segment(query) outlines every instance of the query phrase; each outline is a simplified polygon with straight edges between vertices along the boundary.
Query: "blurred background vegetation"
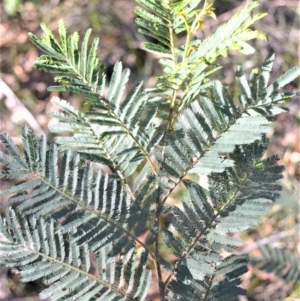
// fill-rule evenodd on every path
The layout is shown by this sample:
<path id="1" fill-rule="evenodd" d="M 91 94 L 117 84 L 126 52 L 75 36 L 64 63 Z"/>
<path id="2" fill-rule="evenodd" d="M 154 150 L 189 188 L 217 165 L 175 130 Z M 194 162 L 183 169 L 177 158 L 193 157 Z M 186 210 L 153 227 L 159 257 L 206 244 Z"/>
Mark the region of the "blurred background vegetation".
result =
<path id="1" fill-rule="evenodd" d="M 101 61 L 107 66 L 106 73 L 111 74 L 114 63 L 121 60 L 125 66 L 131 68 L 131 83 L 144 78 L 146 86 L 152 86 L 156 84 L 155 76 L 160 74 L 160 67 L 153 55 L 145 52 L 142 45 L 145 38 L 137 33 L 134 10 L 135 4 L 134 0 L 36 0 L 29 1 L 15 0 L 5 0 L 0 3 L 0 130 L 8 133 L 17 144 L 21 144 L 20 130 L 22 125 L 27 124 L 39 135 L 48 132 L 49 119 L 47 112 L 53 109 L 49 100 L 58 93 L 47 91 L 47 87 L 53 84 L 53 76 L 36 70 L 32 66 L 37 56 L 41 54 L 28 40 L 27 32 L 31 32 L 38 36 L 41 35 L 40 23 L 45 22 L 53 32 L 57 30 L 58 20 L 63 19 L 70 33 L 77 31 L 82 37 L 88 28 L 92 28 L 94 37 L 101 38 L 98 53 Z M 300 249 L 299 230 L 299 196 L 300 162 L 299 128 L 300 122 L 299 99 L 294 99 L 286 103 L 291 112 L 279 115 L 269 136 L 271 142 L 268 154 L 279 154 L 281 159 L 280 163 L 285 165 L 286 169 L 282 183 L 284 187 L 282 197 L 278 200 L 269 214 L 255 230 L 238 234 L 244 239 L 244 244 L 239 253 L 248 253 L 254 257 L 260 255 L 258 245 L 268 245 L 289 251 L 299 258 Z M 260 0 L 260 11 L 269 14 L 255 26 L 267 35 L 269 41 L 255 41 L 251 44 L 257 51 L 253 54 L 246 57 L 233 52 L 227 58 L 222 58 L 218 61 L 223 67 L 215 77 L 227 83 L 234 81 L 234 66 L 241 64 L 246 72 L 260 64 L 271 50 L 276 53 L 276 59 L 273 71 L 273 79 L 299 63 L 299 2 L 295 0 Z M 248 292 L 248 297 L 241 297 L 240 301 L 263 301 L 300 300 L 300 289 L 299 284 L 287 281 L 273 272 L 264 272 L 249 264 L 249 271 L 243 278 L 243 286 Z M 17 275 L 13 275 L 5 267 L 0 267 L 0 300 L 39 300 L 37 296 L 43 286 L 41 282 L 21 283 Z M 217 27 L 243 6 L 245 1 L 235 0 L 217 0 L 215 4 L 217 21 L 211 19 L 207 20 L 206 26 L 198 38 L 204 38 L 214 32 Z M 81 97 L 60 93 L 60 97 L 67 99 L 75 106 L 79 108 L 82 102 Z M 147 300 L 156 300 L 156 288 L 153 284 Z M 7 203 L 7 199 L 0 199 L 0 211 L 4 212 Z M 288 90 L 300 89 L 297 80 L 285 89 Z M 0 190 L 9 187 L 8 181 L 0 181 Z"/>

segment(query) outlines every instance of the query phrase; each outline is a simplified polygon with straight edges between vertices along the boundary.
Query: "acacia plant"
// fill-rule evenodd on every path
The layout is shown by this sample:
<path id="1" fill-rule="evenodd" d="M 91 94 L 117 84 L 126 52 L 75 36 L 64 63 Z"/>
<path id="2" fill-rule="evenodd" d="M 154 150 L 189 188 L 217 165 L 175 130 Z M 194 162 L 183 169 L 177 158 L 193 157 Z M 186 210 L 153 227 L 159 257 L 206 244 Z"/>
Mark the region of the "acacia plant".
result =
<path id="1" fill-rule="evenodd" d="M 232 234 L 255 226 L 269 209 L 270 204 L 279 196 L 280 186 L 276 181 L 282 177 L 283 166 L 276 165 L 277 155 L 261 160 L 268 144 L 265 135 L 275 115 L 287 109 L 277 106 L 298 93 L 276 91 L 300 75 L 300 68 L 295 67 L 272 83 L 268 84 L 274 55 L 268 56 L 260 69 L 253 69 L 249 81 L 239 66 L 235 71 L 240 90 L 233 95 L 227 86 L 210 78 L 218 68 L 217 58 L 233 49 L 249 54 L 254 51 L 246 41 L 265 36 L 249 27 L 265 15 L 254 12 L 258 2 L 248 4 L 212 35 L 202 40 L 196 37 L 207 17 L 215 17 L 212 4 L 199 0 L 136 0 L 140 5 L 136 10 L 139 31 L 156 41 L 144 43 L 145 48 L 157 55 L 163 68 L 163 74 L 157 78 L 157 87 L 144 90 L 142 82 L 136 83 L 126 96 L 124 91 L 131 71 L 122 68 L 122 62 L 116 62 L 109 84 L 97 56 L 98 38 L 88 47 L 91 30 L 87 31 L 81 44 L 77 33 L 68 36 L 64 24 L 59 22 L 59 41 L 46 25 L 42 24 L 44 34 L 39 38 L 30 33 L 30 40 L 45 53 L 38 58 L 34 65 L 38 70 L 59 74 L 55 79 L 58 85 L 49 87 L 49 91 L 66 91 L 83 95 L 87 110 L 80 112 L 67 101 L 54 96 L 51 102 L 61 110 L 50 114 L 59 119 L 59 123 L 50 126 L 50 132 L 58 133 L 54 143 L 48 143 L 44 136 L 37 138 L 29 128 L 22 127 L 23 151 L 19 149 L 5 132 L 0 137 L 8 153 L 0 153 L 0 161 L 4 166 L 0 176 L 15 181 L 1 196 L 9 196 L 10 206 L 0 220 L 0 262 L 20 274 L 22 281 L 32 281 L 41 278 L 48 287 L 41 292 L 39 296 L 53 300 L 145 300 L 151 280 L 157 281 L 159 300 L 207 300 L 235 300 L 245 291 L 239 287 L 241 275 L 247 271 L 248 256 L 234 254 L 241 241 Z M 91 255 L 96 257 L 95 272 L 91 273 Z M 208 187 L 202 187 L 198 180 L 207 176 Z M 184 43 L 177 45 L 184 38 Z"/>

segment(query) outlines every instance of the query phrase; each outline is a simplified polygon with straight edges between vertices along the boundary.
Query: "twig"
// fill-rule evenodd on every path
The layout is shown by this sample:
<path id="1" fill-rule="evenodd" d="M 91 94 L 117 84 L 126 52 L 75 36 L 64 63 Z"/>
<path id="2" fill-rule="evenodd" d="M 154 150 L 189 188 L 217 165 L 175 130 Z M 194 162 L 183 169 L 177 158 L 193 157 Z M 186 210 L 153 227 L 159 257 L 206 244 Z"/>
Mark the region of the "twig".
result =
<path id="1" fill-rule="evenodd" d="M 156 229 L 154 248 L 155 258 L 154 258 L 157 275 L 159 291 L 160 299 L 160 301 L 165 301 L 165 285 L 163 281 L 161 268 L 159 260 L 160 256 L 159 242 L 160 224 L 160 214 L 161 212 L 160 199 L 158 198 L 157 197 L 156 204 L 155 223 L 157 230 Z"/>
<path id="2" fill-rule="evenodd" d="M 4 94 L 8 101 L 6 104 L 8 109 L 11 111 L 14 111 L 18 109 L 22 111 L 21 117 L 24 119 L 37 135 L 45 135 L 45 133 L 34 117 L 21 101 L 14 93 L 8 85 L 0 78 L 0 91 Z"/>
<path id="3" fill-rule="evenodd" d="M 260 247 L 268 244 L 275 241 L 279 240 L 279 239 L 293 235 L 295 233 L 295 229 L 290 229 L 270 236 L 259 240 L 259 241 L 253 243 L 245 247 L 241 250 L 235 253 L 236 254 L 238 255 L 247 254 L 252 251 L 259 248 Z"/>

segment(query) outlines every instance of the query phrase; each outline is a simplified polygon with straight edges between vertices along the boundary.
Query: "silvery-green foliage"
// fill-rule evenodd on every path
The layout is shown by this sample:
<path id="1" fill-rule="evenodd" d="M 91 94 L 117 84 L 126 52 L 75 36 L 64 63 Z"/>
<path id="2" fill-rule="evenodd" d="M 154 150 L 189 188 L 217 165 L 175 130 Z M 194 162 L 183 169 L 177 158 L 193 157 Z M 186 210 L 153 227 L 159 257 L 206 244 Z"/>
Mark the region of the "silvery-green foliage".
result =
<path id="1" fill-rule="evenodd" d="M 78 33 L 68 36 L 64 24 L 59 22 L 59 42 L 45 24 L 41 25 L 45 33 L 40 39 L 30 33 L 30 40 L 45 53 L 37 59 L 34 65 L 37 69 L 59 74 L 55 79 L 58 85 L 49 87 L 49 91 L 66 91 L 83 95 L 88 108 L 83 113 L 77 110 L 66 100 L 54 97 L 51 102 L 61 111 L 49 113 L 61 121 L 49 128 L 57 135 L 54 143 L 48 143 L 45 137 L 37 138 L 29 128 L 22 127 L 23 151 L 19 150 L 7 133 L 1 133 L 0 138 L 7 152 L 0 154 L 0 161 L 4 168 L 0 173 L 1 178 L 14 180 L 14 184 L 0 195 L 9 197 L 10 207 L 0 221 L 0 263 L 9 266 L 26 282 L 41 278 L 49 287 L 41 292 L 41 297 L 55 300 L 145 300 L 154 272 L 158 281 L 160 300 L 236 300 L 244 291 L 239 287 L 241 275 L 247 271 L 248 256 L 233 255 L 242 242 L 231 234 L 253 228 L 268 211 L 271 203 L 279 197 L 281 188 L 277 181 L 282 177 L 283 166 L 277 166 L 278 156 L 261 159 L 267 147 L 266 135 L 274 116 L 286 110 L 278 105 L 299 94 L 295 92 L 283 92 L 277 90 L 299 76 L 300 68 L 296 67 L 269 84 L 274 55 L 269 55 L 260 69 L 252 70 L 249 81 L 239 66 L 236 70 L 236 79 L 240 87 L 238 95 L 232 95 L 228 87 L 217 81 L 209 81 L 210 74 L 218 69 L 214 63 L 219 55 L 225 55 L 230 49 L 249 50 L 246 41 L 262 35 L 248 28 L 264 15 L 251 13 L 256 6 L 256 2 L 249 4 L 218 29 L 215 34 L 202 41 L 193 39 L 193 35 L 202 28 L 205 16 L 215 17 L 212 6 L 205 1 L 200 9 L 198 0 L 151 1 L 137 0 L 143 6 L 136 9 L 141 32 L 156 39 L 160 44 L 145 43 L 145 47 L 159 56 L 164 69 L 156 88 L 144 90 L 142 82 L 136 83 L 130 91 L 125 93 L 130 71 L 117 62 L 109 83 L 97 56 L 97 38 L 89 45 L 90 29 L 85 35 L 80 45 Z M 282 259 L 279 252 L 266 249 L 259 264 L 265 260 Z M 183 190 L 182 198 L 172 207 L 168 201 L 178 187 Z M 208 177 L 208 188 L 201 187 L 194 175 Z M 186 44 L 175 46 L 176 35 L 187 35 Z M 109 167 L 111 172 L 105 172 L 93 163 L 100 163 Z M 296 271 L 291 270 L 284 276 L 294 280 Z M 162 254 L 173 254 L 177 260 L 170 261 Z M 97 265 L 91 268 L 91 254 L 96 257 Z M 157 122 L 166 116 L 167 122 Z M 224 251 L 232 255 L 224 257 Z M 140 235 L 148 232 L 145 239 Z"/>

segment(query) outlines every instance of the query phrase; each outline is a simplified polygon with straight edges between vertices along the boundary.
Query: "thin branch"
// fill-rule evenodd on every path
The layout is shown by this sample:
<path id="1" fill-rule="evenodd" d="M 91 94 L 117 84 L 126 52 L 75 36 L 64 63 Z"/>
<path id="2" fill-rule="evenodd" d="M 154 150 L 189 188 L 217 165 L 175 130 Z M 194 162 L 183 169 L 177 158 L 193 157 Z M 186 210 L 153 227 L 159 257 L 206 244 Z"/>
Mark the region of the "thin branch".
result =
<path id="1" fill-rule="evenodd" d="M 262 246 L 267 245 L 282 238 L 283 238 L 294 235 L 295 233 L 295 229 L 290 229 L 279 233 L 277 233 L 268 237 L 263 238 L 245 247 L 241 250 L 236 252 L 235 254 L 239 255 L 251 253 L 250 252 L 257 249 Z"/>
<path id="2" fill-rule="evenodd" d="M 32 128 L 39 136 L 44 135 L 45 135 L 45 133 L 34 117 L 21 101 L 15 94 L 7 84 L 0 78 L 0 91 L 4 94 L 8 101 L 6 104 L 8 109 L 13 112 L 17 111 L 15 110 L 19 110 L 22 112 L 20 115 L 28 124 L 30 128 Z"/>
<path id="3" fill-rule="evenodd" d="M 159 235 L 158 235 L 160 231 L 159 226 L 160 226 L 159 222 L 160 216 L 159 209 L 157 209 L 156 212 L 155 222 L 158 224 L 158 228 L 155 237 L 155 242 L 154 246 L 155 250 L 155 263 L 158 281 L 159 291 L 160 297 L 160 301 L 165 301 L 165 283 L 163 282 L 162 275 L 161 267 L 159 261 L 160 254 L 159 253 Z M 159 199 L 158 197 L 157 203 L 157 207 L 159 207 Z"/>

